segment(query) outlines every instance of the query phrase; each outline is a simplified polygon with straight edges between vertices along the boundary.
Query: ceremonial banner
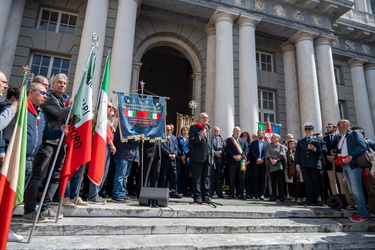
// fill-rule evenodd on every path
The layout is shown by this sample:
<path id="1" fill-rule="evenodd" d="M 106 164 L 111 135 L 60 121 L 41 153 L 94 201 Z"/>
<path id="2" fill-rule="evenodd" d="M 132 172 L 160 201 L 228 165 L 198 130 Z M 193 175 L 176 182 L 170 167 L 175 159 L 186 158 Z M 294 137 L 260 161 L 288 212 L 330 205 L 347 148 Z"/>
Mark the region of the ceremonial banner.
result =
<path id="1" fill-rule="evenodd" d="M 127 139 L 136 139 L 142 133 L 145 135 L 146 139 L 155 140 L 165 139 L 165 107 L 166 105 L 164 97 L 155 98 L 148 94 L 145 98 L 139 96 L 139 94 L 133 94 L 130 96 L 125 96 L 124 93 L 118 92 L 118 105 L 120 124 L 120 133 L 122 141 L 127 141 Z"/>

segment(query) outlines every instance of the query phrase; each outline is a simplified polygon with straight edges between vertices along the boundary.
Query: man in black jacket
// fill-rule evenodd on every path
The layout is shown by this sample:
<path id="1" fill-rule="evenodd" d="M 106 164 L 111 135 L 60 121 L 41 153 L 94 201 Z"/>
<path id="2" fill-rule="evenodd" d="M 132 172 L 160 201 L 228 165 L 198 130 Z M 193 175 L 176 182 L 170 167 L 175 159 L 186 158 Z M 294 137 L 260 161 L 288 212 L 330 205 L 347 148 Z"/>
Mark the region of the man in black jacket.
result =
<path id="1" fill-rule="evenodd" d="M 209 118 L 206 112 L 199 115 L 198 123 L 190 127 L 189 132 L 189 143 L 191 146 L 190 160 L 192 165 L 192 182 L 194 197 L 194 202 L 200 204 L 204 201 L 208 203 L 212 201 L 209 196 L 210 178 L 210 167 L 212 163 L 213 159 L 213 152 L 212 148 L 213 144 L 213 139 L 212 134 L 209 127 Z"/>

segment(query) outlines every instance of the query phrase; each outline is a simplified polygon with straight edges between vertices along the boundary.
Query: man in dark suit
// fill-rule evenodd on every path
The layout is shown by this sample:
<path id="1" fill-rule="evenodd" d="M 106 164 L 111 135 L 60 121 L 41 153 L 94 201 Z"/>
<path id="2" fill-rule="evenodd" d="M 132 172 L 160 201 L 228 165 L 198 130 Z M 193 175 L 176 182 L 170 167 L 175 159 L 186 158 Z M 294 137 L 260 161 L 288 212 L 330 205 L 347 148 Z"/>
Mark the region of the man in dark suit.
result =
<path id="1" fill-rule="evenodd" d="M 245 189 L 245 183 L 246 163 L 248 152 L 248 144 L 245 138 L 240 137 L 241 131 L 240 127 L 235 126 L 233 130 L 233 134 L 232 137 L 227 138 L 225 151 L 227 156 L 227 166 L 229 170 L 229 185 L 230 191 L 229 198 L 234 198 L 234 192 L 236 185 L 238 189 L 236 192 L 239 198 L 246 200 Z"/>
<path id="2" fill-rule="evenodd" d="M 192 167 L 192 184 L 194 196 L 194 202 L 200 204 L 204 201 L 210 204 L 211 200 L 209 196 L 210 176 L 210 167 L 213 161 L 213 139 L 212 134 L 208 126 L 209 120 L 207 113 L 201 113 L 199 116 L 198 123 L 194 125 L 190 126 L 189 133 L 189 143 L 191 146 L 190 159 Z"/>
<path id="3" fill-rule="evenodd" d="M 268 148 L 269 142 L 264 140 L 264 130 L 258 130 L 257 132 L 258 140 L 251 142 L 250 147 L 250 151 L 249 153 L 251 160 L 252 175 L 250 177 L 250 183 L 252 183 L 252 198 L 259 198 L 260 200 L 264 200 L 264 196 L 266 187 L 266 168 L 265 155 Z"/>
<path id="4" fill-rule="evenodd" d="M 311 142 L 314 131 L 315 126 L 312 122 L 308 122 L 304 124 L 304 129 L 306 137 L 302 138 L 298 140 L 297 145 L 295 156 L 296 170 L 300 173 L 302 172 L 303 177 L 305 186 L 306 200 L 305 202 L 301 203 L 301 205 L 317 205 L 319 196 L 321 196 L 321 176 L 320 171 L 321 167 L 319 159 L 320 161 L 321 147 L 315 147 Z"/>
<path id="5" fill-rule="evenodd" d="M 357 207 L 357 215 L 348 217 L 350 220 L 357 223 L 362 222 L 368 222 L 368 214 L 366 205 L 366 201 L 364 195 L 362 187 L 362 175 L 363 169 L 359 167 L 356 158 L 364 152 L 367 148 L 366 143 L 362 134 L 357 130 L 349 130 L 350 122 L 347 120 L 340 120 L 337 125 L 341 138 L 338 143 L 337 147 L 339 150 L 336 160 L 336 164 L 342 167 L 344 175 L 349 187 L 349 189 L 353 196 Z"/>
<path id="6" fill-rule="evenodd" d="M 143 186 L 156 187 L 157 187 L 160 172 L 161 164 L 161 144 L 160 140 L 153 142 L 148 141 L 144 141 L 143 150 Z"/>
<path id="7" fill-rule="evenodd" d="M 335 195 L 339 193 L 337 184 L 336 179 L 336 174 L 335 157 L 331 155 L 331 149 L 332 151 L 334 145 L 336 145 L 338 141 L 339 135 L 336 134 L 336 127 L 333 123 L 329 123 L 326 127 L 326 133 L 327 135 L 323 137 L 323 139 L 326 143 L 327 151 L 326 160 L 324 165 L 324 169 L 328 175 L 329 183 L 332 195 Z M 328 189 L 327 185 L 323 191 L 324 192 Z"/>
<path id="8" fill-rule="evenodd" d="M 212 131 L 213 135 L 213 139 L 214 161 L 213 165 L 211 167 L 210 196 L 213 197 L 215 190 L 219 198 L 224 198 L 224 197 L 222 189 L 223 181 L 224 159 L 225 147 L 225 142 L 223 138 L 221 137 L 220 132 L 220 128 L 218 127 L 214 127 Z"/>
<path id="9" fill-rule="evenodd" d="M 166 129 L 167 141 L 162 143 L 161 146 L 162 157 L 161 160 L 161 166 L 158 184 L 159 187 L 169 187 L 170 191 L 170 198 L 181 198 L 177 191 L 177 168 L 176 157 L 178 153 L 177 142 L 175 136 L 171 136 L 172 132 L 172 129 L 170 125 L 166 125 Z"/>

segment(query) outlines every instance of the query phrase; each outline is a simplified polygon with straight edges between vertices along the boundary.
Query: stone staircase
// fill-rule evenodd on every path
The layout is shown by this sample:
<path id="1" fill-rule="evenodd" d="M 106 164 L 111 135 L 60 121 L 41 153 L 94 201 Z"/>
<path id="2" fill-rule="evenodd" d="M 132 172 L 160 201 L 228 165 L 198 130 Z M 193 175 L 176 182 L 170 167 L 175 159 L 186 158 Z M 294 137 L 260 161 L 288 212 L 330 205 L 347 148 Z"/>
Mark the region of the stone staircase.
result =
<path id="1" fill-rule="evenodd" d="M 47 223 L 37 224 L 30 243 L 26 243 L 32 224 L 21 222 L 22 206 L 16 209 L 11 228 L 15 232 L 24 236 L 24 241 L 20 243 L 8 243 L 7 249 L 181 249 L 375 249 L 375 220 L 364 223 L 352 223 L 346 218 L 353 213 L 345 210 L 339 211 L 326 207 L 304 207 L 291 202 L 279 203 L 265 201 L 226 199 L 217 199 L 213 201 L 222 202 L 223 206 L 218 206 L 190 204 L 191 199 L 184 198 L 180 200 L 170 199 L 170 207 L 158 208 L 151 208 L 138 205 L 135 199 L 126 204 L 110 203 L 103 205 L 90 205 L 86 207 L 62 208 L 63 219 L 56 223 L 51 220 Z"/>

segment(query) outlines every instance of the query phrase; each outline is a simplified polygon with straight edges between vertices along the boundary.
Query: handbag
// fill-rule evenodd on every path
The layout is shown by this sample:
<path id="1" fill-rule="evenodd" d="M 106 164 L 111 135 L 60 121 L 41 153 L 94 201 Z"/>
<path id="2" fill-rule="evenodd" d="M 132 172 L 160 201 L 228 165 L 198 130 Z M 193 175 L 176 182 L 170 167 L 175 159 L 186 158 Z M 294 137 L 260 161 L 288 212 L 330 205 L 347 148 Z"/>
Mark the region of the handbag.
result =
<path id="1" fill-rule="evenodd" d="M 272 173 L 283 169 L 282 166 L 281 162 L 279 160 L 274 166 L 271 162 L 267 161 L 267 169 L 269 173 Z"/>
<path id="2" fill-rule="evenodd" d="M 361 154 L 356 157 L 356 160 L 359 167 L 363 169 L 370 168 L 372 167 L 372 164 L 374 160 L 373 155 L 373 151 L 366 142 L 366 150 Z M 356 146 L 356 145 L 354 141 L 354 134 L 352 134 L 352 141 L 355 148 Z"/>

